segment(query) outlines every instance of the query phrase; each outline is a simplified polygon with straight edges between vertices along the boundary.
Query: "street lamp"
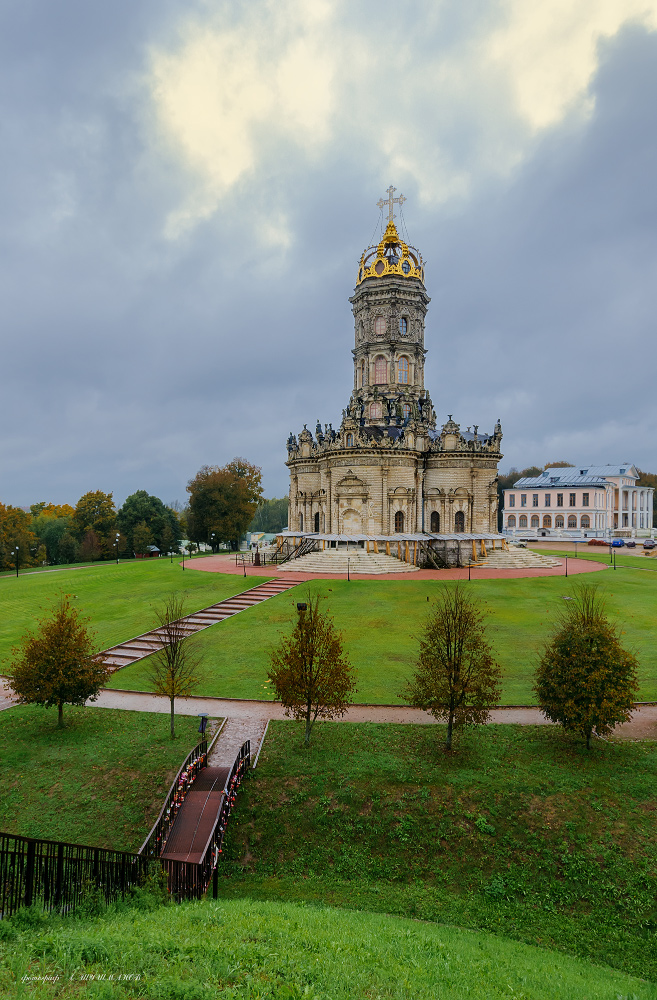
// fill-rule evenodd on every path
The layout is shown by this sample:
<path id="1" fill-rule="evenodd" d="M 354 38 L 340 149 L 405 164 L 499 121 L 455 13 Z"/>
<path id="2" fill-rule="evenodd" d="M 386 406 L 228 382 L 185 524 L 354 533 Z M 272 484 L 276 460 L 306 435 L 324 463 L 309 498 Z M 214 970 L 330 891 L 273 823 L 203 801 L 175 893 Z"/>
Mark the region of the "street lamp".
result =
<path id="1" fill-rule="evenodd" d="M 19 546 L 16 546 L 14 550 L 13 551 L 15 556 L 16 566 L 16 575 L 18 579 L 19 573 Z"/>
<path id="2" fill-rule="evenodd" d="M 115 541 L 114 546 L 116 550 L 116 560 L 117 566 L 119 563 L 119 558 L 118 545 L 120 536 L 118 532 L 115 537 Z"/>
<path id="3" fill-rule="evenodd" d="M 212 532 L 210 536 L 210 540 L 211 550 L 214 554 L 214 544 L 215 532 Z"/>

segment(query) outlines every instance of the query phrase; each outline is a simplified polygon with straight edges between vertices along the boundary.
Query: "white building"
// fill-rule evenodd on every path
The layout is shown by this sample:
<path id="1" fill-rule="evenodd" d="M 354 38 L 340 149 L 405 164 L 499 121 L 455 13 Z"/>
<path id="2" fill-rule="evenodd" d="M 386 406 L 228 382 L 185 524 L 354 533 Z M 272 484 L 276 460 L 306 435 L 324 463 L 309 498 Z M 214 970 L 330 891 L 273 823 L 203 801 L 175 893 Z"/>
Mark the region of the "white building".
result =
<path id="1" fill-rule="evenodd" d="M 630 536 L 651 534 L 653 522 L 653 488 L 640 486 L 637 469 L 629 463 L 621 466 L 600 466 L 549 468 L 538 477 L 524 478 L 517 481 L 512 489 L 505 490 L 503 514 L 503 527 L 509 534 L 556 535 L 587 537 L 608 537 L 614 534 Z"/>

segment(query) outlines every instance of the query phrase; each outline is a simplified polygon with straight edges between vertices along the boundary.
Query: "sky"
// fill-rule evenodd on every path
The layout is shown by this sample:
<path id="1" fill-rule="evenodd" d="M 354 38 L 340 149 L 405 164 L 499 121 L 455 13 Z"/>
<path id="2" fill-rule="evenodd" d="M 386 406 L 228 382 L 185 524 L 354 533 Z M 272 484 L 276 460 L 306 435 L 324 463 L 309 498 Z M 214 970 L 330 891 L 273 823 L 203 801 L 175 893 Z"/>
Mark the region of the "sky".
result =
<path id="1" fill-rule="evenodd" d="M 88 490 L 112 491 L 117 505 L 138 489 L 184 503 L 187 482 L 203 464 L 222 465 L 238 455 L 262 467 L 265 496 L 287 494 L 286 437 L 319 420 L 338 425 L 352 387 L 353 322 L 349 303 L 361 254 L 380 234 L 379 200 L 391 183 L 406 197 L 403 222 L 427 263 L 426 379 L 441 426 L 450 412 L 461 425 L 490 430 L 499 416 L 504 434 L 500 471 L 564 460 L 579 465 L 630 462 L 657 472 L 657 120 L 657 0 L 395 0 L 231 0 L 117 0 L 105 6 L 82 0 L 3 0 L 0 26 L 0 502 L 24 506 L 41 500 L 73 503 Z"/>

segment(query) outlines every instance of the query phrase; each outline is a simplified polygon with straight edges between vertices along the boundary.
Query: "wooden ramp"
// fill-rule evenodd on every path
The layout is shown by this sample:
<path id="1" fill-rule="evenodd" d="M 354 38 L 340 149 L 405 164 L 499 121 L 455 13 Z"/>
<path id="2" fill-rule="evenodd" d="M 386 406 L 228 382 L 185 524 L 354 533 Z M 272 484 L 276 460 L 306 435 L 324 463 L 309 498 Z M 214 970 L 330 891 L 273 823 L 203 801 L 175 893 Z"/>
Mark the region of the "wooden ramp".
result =
<path id="1" fill-rule="evenodd" d="M 188 792 L 172 826 L 164 848 L 160 855 L 162 859 L 195 863 L 200 863 L 217 821 L 224 798 L 226 783 L 230 773 L 230 767 L 206 767 L 199 774 Z"/>
<path id="2" fill-rule="evenodd" d="M 181 622 L 182 629 L 189 635 L 209 627 L 298 585 L 300 581 L 290 581 L 273 579 L 242 593 L 185 617 Z M 149 632 L 110 648 L 101 653 L 104 662 L 113 672 L 156 652 L 166 646 L 166 639 L 161 629 L 155 629 Z"/>

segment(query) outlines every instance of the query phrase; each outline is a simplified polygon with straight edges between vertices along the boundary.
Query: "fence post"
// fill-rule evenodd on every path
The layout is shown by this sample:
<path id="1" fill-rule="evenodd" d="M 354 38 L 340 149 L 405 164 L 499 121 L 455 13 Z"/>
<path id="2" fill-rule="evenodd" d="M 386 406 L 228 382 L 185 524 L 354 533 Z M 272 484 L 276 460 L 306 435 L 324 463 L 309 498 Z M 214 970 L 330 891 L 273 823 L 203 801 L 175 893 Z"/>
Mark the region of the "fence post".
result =
<path id="1" fill-rule="evenodd" d="M 55 892 L 54 903 L 56 907 L 61 903 L 62 895 L 63 872 L 64 854 L 64 844 L 59 842 L 57 850 L 57 860 L 55 882 Z"/>
<path id="2" fill-rule="evenodd" d="M 35 862 L 35 854 L 36 844 L 34 840 L 29 839 L 27 845 L 25 872 L 25 884 L 24 897 L 26 906 L 31 906 L 33 901 Z"/>
<path id="3" fill-rule="evenodd" d="M 213 899 L 218 899 L 218 865 L 216 865 L 214 870 L 213 877 L 213 888 L 212 893 Z"/>

